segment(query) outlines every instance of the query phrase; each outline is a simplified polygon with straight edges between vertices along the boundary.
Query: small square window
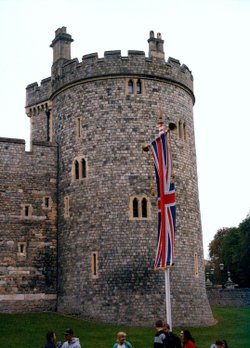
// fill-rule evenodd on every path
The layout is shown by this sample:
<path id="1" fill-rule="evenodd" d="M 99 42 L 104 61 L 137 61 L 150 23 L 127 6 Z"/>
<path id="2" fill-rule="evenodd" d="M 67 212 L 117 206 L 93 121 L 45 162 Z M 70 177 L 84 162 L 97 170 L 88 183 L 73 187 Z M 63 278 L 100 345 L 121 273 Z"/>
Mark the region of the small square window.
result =
<path id="1" fill-rule="evenodd" d="M 43 208 L 46 209 L 50 209 L 51 207 L 51 198 L 49 196 L 45 196 L 44 198 L 43 196 Z"/>
<path id="2" fill-rule="evenodd" d="M 32 206 L 29 204 L 22 204 L 21 216 L 24 218 L 30 218 L 32 215 Z"/>
<path id="3" fill-rule="evenodd" d="M 25 206 L 24 209 L 24 214 L 25 216 L 29 216 L 29 209 L 30 207 L 29 206 Z"/>
<path id="4" fill-rule="evenodd" d="M 21 256 L 26 256 L 26 252 L 27 246 L 26 242 L 18 242 L 17 246 L 18 248 L 18 255 Z"/>
<path id="5" fill-rule="evenodd" d="M 49 197 L 45 197 L 44 202 L 45 207 L 48 208 L 49 208 L 50 204 L 50 202 Z"/>

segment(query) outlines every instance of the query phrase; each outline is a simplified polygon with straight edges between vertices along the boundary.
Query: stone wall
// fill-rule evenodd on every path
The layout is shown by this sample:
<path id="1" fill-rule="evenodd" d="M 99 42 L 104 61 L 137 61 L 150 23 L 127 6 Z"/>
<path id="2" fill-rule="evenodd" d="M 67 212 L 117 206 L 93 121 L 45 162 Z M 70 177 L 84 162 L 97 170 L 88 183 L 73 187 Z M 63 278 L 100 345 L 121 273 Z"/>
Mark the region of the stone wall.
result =
<path id="1" fill-rule="evenodd" d="M 32 152 L 26 152 L 24 140 L 16 139 L 0 138 L 0 257 L 0 312 L 7 309 L 16 311 L 29 308 L 55 308 L 56 276 L 57 234 L 56 235 L 57 208 L 56 185 L 57 181 L 56 166 L 56 147 L 43 143 L 34 143 Z M 52 299 L 48 294 L 53 294 Z M 47 307 L 46 302 L 50 303 Z"/>
<path id="2" fill-rule="evenodd" d="M 173 132 L 170 139 L 175 177 L 177 204 L 177 221 L 175 251 L 175 262 L 170 272 L 173 326 L 195 326 L 212 325 L 214 321 L 205 290 L 202 236 L 198 190 L 193 112 L 194 99 L 192 74 L 185 65 L 172 58 L 165 61 L 161 34 L 155 38 L 151 31 L 149 42 L 150 59 L 142 51 L 128 51 L 128 57 L 122 57 L 119 51 L 106 51 L 102 60 L 95 54 L 84 56 L 81 63 L 68 57 L 58 57 L 53 64 L 51 78 L 43 80 L 40 87 L 36 82 L 26 88 L 26 112 L 31 118 L 32 151 L 25 154 L 23 141 L 1 140 L 0 180 L 5 185 L 1 195 L 1 201 L 3 230 L 1 240 L 3 250 L 2 257 L 0 304 L 5 311 L 6 301 L 12 300 L 15 305 L 28 298 L 32 309 L 34 297 L 20 296 L 36 294 L 41 304 L 47 300 L 48 308 L 52 308 L 54 299 L 42 295 L 58 295 L 58 310 L 65 313 L 73 313 L 85 318 L 107 322 L 152 326 L 156 319 L 165 317 L 165 292 L 164 271 L 153 271 L 157 236 L 157 198 L 151 194 L 150 156 L 141 149 L 158 135 L 158 120 L 161 113 L 166 127 L 170 121 L 177 123 L 177 131 Z M 131 197 L 146 197 L 150 213 L 145 217 L 131 219 Z M 83 160 L 86 165 L 86 176 L 75 175 L 77 163 L 81 165 Z M 129 93 L 129 80 L 141 83 L 141 90 Z M 50 197 L 51 207 L 44 209 L 45 200 Z M 98 261 L 93 272 L 93 253 Z M 57 37 L 57 50 L 61 37 Z M 47 138 L 50 127 L 51 139 Z M 56 290 L 56 275 L 59 282 Z M 68 209 L 66 214 L 65 201 Z"/>
<path id="3" fill-rule="evenodd" d="M 213 307 L 250 307 L 250 289 L 246 288 L 236 288 L 232 289 L 207 289 L 207 293 L 210 305 Z"/>
<path id="4" fill-rule="evenodd" d="M 163 113 L 165 125 L 170 121 L 185 123 L 187 138 L 180 137 L 178 133 L 173 133 L 171 140 L 174 168 L 176 175 L 177 209 L 177 220 L 175 264 L 171 271 L 171 292 L 173 307 L 173 321 L 175 325 L 193 325 L 200 326 L 213 323 L 213 318 L 206 295 L 203 265 L 203 251 L 197 180 L 193 114 L 192 75 L 186 67 L 182 69 L 178 60 L 170 59 L 167 64 L 164 59 L 147 59 L 144 55 L 133 52 L 126 58 L 121 58 L 119 51 L 104 54 L 104 59 L 100 60 L 94 55 L 84 57 L 81 65 L 75 59 L 58 68 L 56 63 L 53 68 L 52 85 L 53 139 L 59 139 L 60 157 L 59 184 L 59 280 L 58 307 L 59 311 L 78 314 L 86 318 L 116 323 L 132 323 L 136 325 L 152 325 L 156 318 L 165 316 L 165 292 L 164 271 L 153 272 L 157 231 L 157 199 L 150 194 L 150 161 L 148 153 L 142 152 L 142 146 L 150 142 L 158 133 L 157 125 L 160 109 Z M 151 206 L 151 218 L 131 220 L 129 209 L 130 196 L 147 196 Z M 87 177 L 81 180 L 74 180 L 72 176 L 74 159 L 80 156 L 87 161 Z M 140 79 L 143 86 L 143 93 L 129 95 L 127 86 L 129 79 Z M 98 253 L 98 278 L 91 275 L 91 255 L 94 251 Z M 69 196 L 70 206 L 70 216 L 65 220 L 63 213 L 65 196 Z M 82 120 L 82 138 L 76 136 L 76 119 Z M 196 271 L 195 264 L 196 257 L 198 261 Z"/>

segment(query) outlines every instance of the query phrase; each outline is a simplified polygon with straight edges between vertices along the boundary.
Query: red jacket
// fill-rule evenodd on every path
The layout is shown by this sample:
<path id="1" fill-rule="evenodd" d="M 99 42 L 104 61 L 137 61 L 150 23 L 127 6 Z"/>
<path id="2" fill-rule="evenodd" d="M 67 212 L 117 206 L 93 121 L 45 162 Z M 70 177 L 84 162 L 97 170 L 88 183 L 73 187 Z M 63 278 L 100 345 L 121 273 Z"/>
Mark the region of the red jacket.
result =
<path id="1" fill-rule="evenodd" d="M 183 346 L 183 348 L 196 348 L 196 347 L 195 343 L 190 340 L 186 342 Z"/>

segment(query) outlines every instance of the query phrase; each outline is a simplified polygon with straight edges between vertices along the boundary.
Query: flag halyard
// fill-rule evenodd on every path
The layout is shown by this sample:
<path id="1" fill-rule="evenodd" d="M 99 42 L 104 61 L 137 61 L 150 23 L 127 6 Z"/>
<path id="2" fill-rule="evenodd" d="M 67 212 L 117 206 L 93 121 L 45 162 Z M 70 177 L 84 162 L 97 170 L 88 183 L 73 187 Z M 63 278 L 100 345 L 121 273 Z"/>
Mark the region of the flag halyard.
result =
<path id="1" fill-rule="evenodd" d="M 153 158 L 155 170 L 158 196 L 158 226 L 157 247 L 154 268 L 157 269 L 165 269 L 172 266 L 174 261 L 174 242 L 176 218 L 176 205 L 175 188 L 172 179 L 172 168 L 171 157 L 168 139 L 168 134 L 165 132 L 160 132 L 160 134 L 151 144 L 151 150 Z"/>

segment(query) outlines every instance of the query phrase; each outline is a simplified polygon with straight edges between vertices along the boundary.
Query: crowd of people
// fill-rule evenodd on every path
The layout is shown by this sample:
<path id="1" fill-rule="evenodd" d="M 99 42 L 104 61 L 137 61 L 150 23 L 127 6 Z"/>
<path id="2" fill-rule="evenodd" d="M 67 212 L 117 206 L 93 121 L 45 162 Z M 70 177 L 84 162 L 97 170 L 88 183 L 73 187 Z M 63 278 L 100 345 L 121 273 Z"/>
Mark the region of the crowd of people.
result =
<path id="1" fill-rule="evenodd" d="M 170 329 L 169 325 L 161 320 L 157 320 L 155 324 L 155 328 L 156 332 L 154 337 L 153 348 L 197 348 L 195 341 L 191 334 L 189 330 L 182 330 L 179 335 L 174 334 Z M 69 328 L 64 331 L 65 342 L 64 343 L 56 341 L 56 335 L 54 331 L 50 331 L 46 334 L 46 338 L 47 342 L 43 348 L 81 348 L 80 342 L 79 338 L 74 337 L 74 334 L 72 329 Z M 113 348 L 133 348 L 131 343 L 126 340 L 126 333 L 121 331 L 117 333 L 116 343 L 114 343 Z M 224 340 L 216 340 L 209 348 L 228 348 L 228 343 Z"/>
<path id="2" fill-rule="evenodd" d="M 56 336 L 55 332 L 51 331 L 50 331 L 46 334 L 46 338 L 47 342 L 44 347 L 45 348 L 81 348 L 80 342 L 79 338 L 74 337 L 73 330 L 69 328 L 64 331 L 65 342 L 64 343 L 56 341 Z"/>
<path id="3" fill-rule="evenodd" d="M 170 328 L 168 324 L 163 322 L 162 320 L 157 320 L 155 324 L 155 329 L 156 331 L 154 339 L 154 348 L 198 348 L 196 345 L 195 340 L 191 334 L 189 330 L 181 330 L 179 337 L 177 335 L 170 331 Z M 228 343 L 224 340 L 217 340 L 209 347 L 212 348 L 228 348 Z"/>

